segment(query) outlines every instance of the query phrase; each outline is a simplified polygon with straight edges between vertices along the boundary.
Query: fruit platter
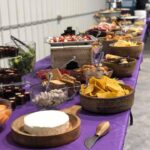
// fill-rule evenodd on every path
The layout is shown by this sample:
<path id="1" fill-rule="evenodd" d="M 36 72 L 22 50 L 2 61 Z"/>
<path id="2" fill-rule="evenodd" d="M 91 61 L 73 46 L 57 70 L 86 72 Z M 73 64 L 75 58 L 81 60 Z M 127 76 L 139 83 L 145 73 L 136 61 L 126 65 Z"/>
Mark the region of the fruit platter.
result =
<path id="1" fill-rule="evenodd" d="M 50 36 L 46 38 L 46 43 L 50 44 L 52 46 L 58 46 L 73 45 L 82 45 L 89 44 L 95 41 L 96 41 L 96 37 L 95 39 L 93 36 L 86 34 L 82 34 L 84 35 L 67 35 L 55 37 L 52 37 Z"/>

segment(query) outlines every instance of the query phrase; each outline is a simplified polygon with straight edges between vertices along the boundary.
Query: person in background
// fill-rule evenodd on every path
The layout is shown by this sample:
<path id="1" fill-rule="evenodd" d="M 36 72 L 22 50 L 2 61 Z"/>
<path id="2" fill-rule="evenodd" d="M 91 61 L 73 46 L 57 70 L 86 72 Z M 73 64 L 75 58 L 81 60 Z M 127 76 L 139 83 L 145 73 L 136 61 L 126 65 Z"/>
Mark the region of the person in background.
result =
<path id="1" fill-rule="evenodd" d="M 145 8 L 147 2 L 148 4 L 148 0 L 137 0 L 136 7 L 136 9 L 140 10 L 144 10 Z"/>

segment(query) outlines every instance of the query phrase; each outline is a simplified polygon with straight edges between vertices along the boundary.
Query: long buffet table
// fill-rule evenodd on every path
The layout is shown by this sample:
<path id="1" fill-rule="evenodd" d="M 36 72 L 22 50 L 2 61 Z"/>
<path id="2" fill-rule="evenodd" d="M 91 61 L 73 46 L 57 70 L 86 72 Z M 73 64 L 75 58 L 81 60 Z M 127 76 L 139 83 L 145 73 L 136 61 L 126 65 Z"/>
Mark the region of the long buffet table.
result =
<path id="1" fill-rule="evenodd" d="M 130 110 L 122 113 L 111 115 L 107 115 L 105 116 L 97 114 L 93 114 L 83 110 L 81 110 L 78 114 L 81 120 L 81 134 L 79 138 L 75 141 L 67 145 L 55 148 L 51 148 L 51 149 L 56 150 L 76 150 L 74 149 L 82 150 L 86 150 L 85 146 L 84 145 L 84 140 L 88 137 L 94 135 L 96 127 L 101 121 L 109 121 L 111 126 L 111 130 L 110 130 L 109 134 L 108 134 L 96 143 L 96 144 L 93 148 L 93 150 L 121 150 L 123 149 L 126 133 L 128 127 L 128 123 L 131 111 Z M 10 135 L 10 131 L 11 123 L 18 117 L 25 114 L 37 111 L 38 109 L 37 107 L 30 102 L 29 102 L 24 105 L 17 108 L 13 113 L 11 117 L 7 123 L 5 129 L 1 131 L 0 132 L 0 150 L 25 150 L 29 148 L 19 146 L 13 142 Z M 143 57 L 143 52 L 140 57 L 137 61 L 137 63 L 135 71 L 132 77 L 130 78 L 123 78 L 122 80 L 127 84 L 133 87 L 134 88 L 136 88 L 136 85 L 138 77 L 141 61 L 142 63 Z M 47 57 L 42 60 L 36 63 L 35 70 L 43 69 L 49 67 L 50 65 L 50 59 L 51 58 Z M 56 108 L 56 109 L 60 109 L 72 106 L 72 105 L 79 104 L 80 99 L 77 95 L 74 99 L 63 104 Z M 30 75 L 26 75 L 24 79 L 29 81 L 33 84 L 35 84 L 39 82 L 39 80 L 35 77 Z M 145 36 L 145 35 L 147 27 L 148 26 L 145 26 L 143 34 L 143 41 Z M 33 148 L 30 149 L 34 150 Z"/>

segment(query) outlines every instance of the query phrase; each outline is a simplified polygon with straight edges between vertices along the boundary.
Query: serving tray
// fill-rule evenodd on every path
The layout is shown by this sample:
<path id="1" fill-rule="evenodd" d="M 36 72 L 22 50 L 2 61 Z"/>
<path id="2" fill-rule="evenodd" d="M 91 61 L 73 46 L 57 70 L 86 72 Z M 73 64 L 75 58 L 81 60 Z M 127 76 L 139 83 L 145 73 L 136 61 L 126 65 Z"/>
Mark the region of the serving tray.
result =
<path id="1" fill-rule="evenodd" d="M 69 116 L 70 123 L 68 128 L 65 133 L 60 134 L 51 136 L 37 136 L 26 133 L 23 128 L 24 124 L 24 117 L 26 116 L 22 116 L 18 118 L 12 123 L 11 128 L 11 135 L 14 142 L 20 145 L 32 148 L 41 148 L 56 147 L 64 145 L 72 142 L 77 139 L 80 135 L 80 125 L 81 123 L 80 118 L 76 116 L 76 112 L 82 107 L 78 106 L 74 106 L 72 107 L 64 110 Z"/>
<path id="2" fill-rule="evenodd" d="M 84 41 L 80 40 L 82 41 L 75 41 L 61 42 L 55 42 L 53 43 L 49 42 L 51 38 L 52 40 L 53 37 L 50 36 L 45 39 L 45 42 L 51 45 L 52 46 L 64 46 L 77 45 L 87 45 L 92 43 L 97 40 L 95 37 L 90 35 L 90 36 L 92 40 Z"/>

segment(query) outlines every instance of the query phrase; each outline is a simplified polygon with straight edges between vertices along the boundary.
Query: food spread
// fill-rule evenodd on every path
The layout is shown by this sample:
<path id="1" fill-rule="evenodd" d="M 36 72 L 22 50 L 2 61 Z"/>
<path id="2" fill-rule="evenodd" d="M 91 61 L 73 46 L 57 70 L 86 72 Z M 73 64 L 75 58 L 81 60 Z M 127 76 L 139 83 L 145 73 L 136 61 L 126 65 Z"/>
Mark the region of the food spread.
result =
<path id="1" fill-rule="evenodd" d="M 119 80 L 114 78 L 110 78 L 110 74 L 111 69 L 107 67 L 100 64 L 92 64 L 92 57 L 91 59 L 91 64 L 87 63 L 80 65 L 75 69 L 71 70 L 57 68 L 42 70 L 37 73 L 38 77 L 42 79 L 42 82 L 39 83 L 43 90 L 42 92 L 40 91 L 32 98 L 32 102 L 39 106 L 43 108 L 51 107 L 54 108 L 58 105 L 68 100 L 70 96 L 70 89 L 73 88 L 72 92 L 76 94 L 80 90 L 80 96 L 83 97 L 84 102 L 91 100 L 90 105 L 92 109 L 93 102 L 92 99 L 99 101 L 94 104 L 97 109 L 103 109 L 102 111 L 103 113 L 107 112 L 108 105 L 113 110 L 112 113 L 122 112 L 120 111 L 115 111 L 115 109 L 122 108 L 122 100 L 124 97 L 126 101 L 134 99 L 134 93 L 130 87 L 125 85 L 124 83 Z M 69 127 L 69 115 L 60 111 L 50 110 L 46 111 L 42 111 L 29 114 L 24 117 L 24 123 L 23 130 L 27 135 L 40 136 L 50 136 L 57 135 L 65 133 Z M 132 39 L 141 35 L 143 28 L 135 26 L 124 28 L 120 26 L 123 24 L 131 24 L 131 21 L 122 21 L 117 23 L 117 17 L 112 17 L 111 19 L 112 23 L 102 22 L 90 28 L 87 32 L 90 31 L 98 33 L 95 37 L 96 37 L 96 43 L 99 44 L 99 40 L 98 37 L 106 37 L 102 39 L 104 39 L 107 41 L 118 41 L 109 46 L 118 47 L 115 49 L 125 49 L 123 47 L 135 47 L 139 45 L 139 42 Z M 17 56 L 19 53 L 19 56 L 11 59 L 10 61 L 12 69 L 3 68 L 5 69 L 0 69 L 0 83 L 4 84 L 7 83 L 12 83 L 21 80 L 21 75 L 25 74 L 32 71 L 35 58 L 35 51 L 31 49 L 27 52 L 20 52 L 17 48 L 0 46 L 0 58 Z M 7 99 L 11 102 L 13 109 L 18 105 L 22 105 L 30 99 L 31 93 L 26 91 L 22 87 L 18 86 L 9 86 L 9 85 L 2 89 L 0 87 L 0 97 Z M 61 46 L 67 46 L 64 43 L 76 43 L 83 42 L 86 46 L 87 42 L 85 41 L 90 41 L 87 46 L 92 45 L 92 37 L 86 33 L 81 35 L 68 35 L 67 33 L 63 35 L 55 37 L 50 37 L 47 42 L 53 46 L 60 46 L 58 43 L 63 43 Z M 122 70 L 122 66 L 126 66 L 129 64 L 130 60 L 128 56 L 124 57 L 107 53 L 103 62 L 109 62 L 116 65 L 117 64 L 117 70 Z M 0 103 L 0 125 L 2 125 L 7 121 L 11 114 L 11 110 L 6 108 L 8 107 Z M 81 84 L 81 76 L 86 80 L 86 84 Z M 117 106 L 112 107 L 111 103 L 107 103 L 109 99 L 114 104 Z M 100 105 L 97 103 L 103 99 L 104 105 Z M 101 51 L 100 47 L 96 47 L 98 52 Z M 130 103 L 129 110 L 133 104 Z M 108 21 L 104 18 L 101 18 L 105 21 Z M 121 103 L 115 103 L 115 100 Z M 126 73 L 130 70 L 127 68 Z M 116 30 L 120 30 L 118 34 Z M 135 58 L 134 60 L 135 64 L 136 64 Z M 75 89 L 77 86 L 78 90 Z"/>

